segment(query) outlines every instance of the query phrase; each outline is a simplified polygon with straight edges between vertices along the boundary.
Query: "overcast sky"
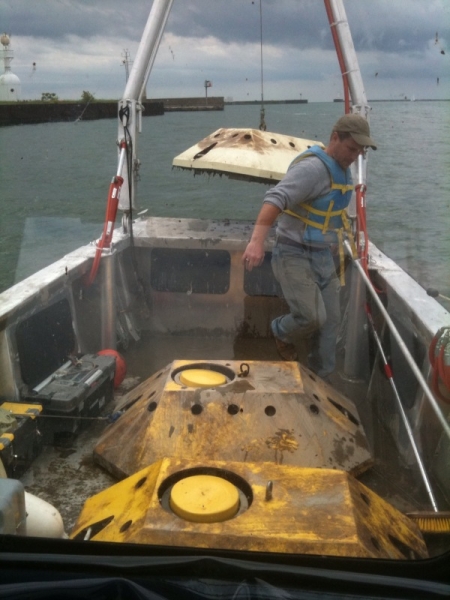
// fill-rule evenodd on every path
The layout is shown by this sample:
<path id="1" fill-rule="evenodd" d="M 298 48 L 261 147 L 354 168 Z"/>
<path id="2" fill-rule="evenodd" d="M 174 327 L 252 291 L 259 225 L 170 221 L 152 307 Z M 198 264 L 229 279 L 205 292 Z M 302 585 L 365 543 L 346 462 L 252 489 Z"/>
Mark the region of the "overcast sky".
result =
<path id="1" fill-rule="evenodd" d="M 22 99 L 40 99 L 42 92 L 54 92 L 62 99 L 78 99 L 85 89 L 100 98 L 119 99 L 125 84 L 124 51 L 133 59 L 152 4 L 152 0 L 0 0 L 0 32 L 9 33 L 14 56 L 11 69 L 21 79 Z M 175 0 L 147 89 L 149 98 L 205 96 L 204 80 L 213 81 L 208 94 L 236 100 L 260 100 L 261 94 L 260 1 L 256 0 Z M 345 5 L 367 93 L 368 99 L 397 99 L 405 96 L 431 99 L 450 98 L 450 0 L 346 0 Z M 303 98 L 312 101 L 328 101 L 341 96 L 342 85 L 324 6 L 323 0 L 262 0 L 264 96 L 266 100 Z"/>

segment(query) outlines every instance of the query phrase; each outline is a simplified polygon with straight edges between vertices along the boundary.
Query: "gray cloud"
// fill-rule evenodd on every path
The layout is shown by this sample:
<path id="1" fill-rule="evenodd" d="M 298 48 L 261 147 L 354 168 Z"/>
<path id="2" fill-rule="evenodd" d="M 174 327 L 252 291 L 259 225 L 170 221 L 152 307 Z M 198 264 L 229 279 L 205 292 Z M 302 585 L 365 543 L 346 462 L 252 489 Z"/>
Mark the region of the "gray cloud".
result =
<path id="1" fill-rule="evenodd" d="M 124 77 L 121 54 L 127 46 L 133 58 L 148 15 L 151 0 L 1 0 L 0 30 L 11 33 L 15 55 L 13 66 L 23 83 L 24 97 L 36 97 L 51 85 L 63 97 L 79 97 L 83 89 L 90 88 L 102 97 L 115 97 L 121 93 Z M 214 92 L 220 95 L 241 95 L 245 98 L 251 93 L 248 87 L 258 78 L 259 64 L 258 46 L 260 41 L 259 0 L 175 0 L 166 30 L 169 36 L 162 45 L 151 80 L 156 84 L 155 94 L 196 95 L 202 77 L 214 78 Z M 345 0 L 345 6 L 364 78 L 372 96 L 379 97 L 389 93 L 383 83 L 412 78 L 410 93 L 419 93 L 420 80 L 426 81 L 426 95 L 431 88 L 442 95 L 450 79 L 450 50 L 446 47 L 450 36 L 450 2 L 446 0 Z M 295 88 L 313 97 L 317 90 L 328 98 L 340 84 L 333 44 L 322 0 L 263 0 L 263 28 L 265 79 L 275 85 L 291 81 L 291 88 L 273 87 L 269 93 L 281 96 Z M 328 90 L 312 87 L 313 83 L 327 80 Z M 208 45 L 199 41 L 212 35 L 211 52 Z M 37 71 L 30 72 L 33 61 L 38 61 Z M 435 32 L 439 32 L 439 44 L 434 44 Z M 435 86 L 437 76 L 441 81 L 439 91 Z M 401 89 L 408 89 L 406 81 L 401 81 Z M 169 47 L 168 39 L 173 40 L 173 49 Z M 311 81 L 311 87 L 301 87 Z"/>
<path id="2" fill-rule="evenodd" d="M 140 39 L 143 27 L 146 21 L 151 3 L 141 0 L 134 0 L 130 2 L 124 2 L 116 0 L 3 0 L 3 5 L 1 19 L 1 28 L 7 32 L 12 32 L 17 36 L 29 36 L 38 38 L 61 39 L 68 35 L 75 35 L 85 39 L 95 36 L 106 36 L 125 35 L 131 39 Z"/>
<path id="3" fill-rule="evenodd" d="M 146 0 L 134 0 L 130 2 L 114 0 L 3 0 L 1 27 L 6 31 L 18 35 L 59 39 L 71 34 L 84 38 L 96 36 L 119 36 L 139 40 L 151 3 Z M 450 4 L 443 0 L 347 0 L 345 5 L 357 49 L 405 53 L 412 50 L 424 51 L 428 42 L 438 29 L 442 40 L 448 40 L 450 36 Z M 202 37 L 212 35 L 225 42 L 260 42 L 259 0 L 175 0 L 167 30 L 179 36 L 192 37 Z M 332 47 L 332 39 L 326 24 L 324 4 L 318 0 L 263 0 L 263 38 L 266 43 L 296 48 L 317 47 L 328 49 Z"/>

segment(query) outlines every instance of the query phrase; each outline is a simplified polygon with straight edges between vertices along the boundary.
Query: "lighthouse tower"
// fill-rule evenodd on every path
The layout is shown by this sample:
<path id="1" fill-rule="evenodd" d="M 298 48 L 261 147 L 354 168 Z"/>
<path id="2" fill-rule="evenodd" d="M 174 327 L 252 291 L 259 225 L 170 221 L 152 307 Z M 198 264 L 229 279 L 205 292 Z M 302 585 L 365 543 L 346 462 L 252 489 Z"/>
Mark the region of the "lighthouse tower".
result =
<path id="1" fill-rule="evenodd" d="M 4 73 L 0 77 L 0 101 L 17 101 L 20 99 L 21 87 L 20 79 L 11 71 L 10 63 L 13 58 L 13 52 L 10 48 L 10 39 L 7 34 L 3 34 L 0 38 L 0 42 L 2 46 L 0 50 L 0 57 L 3 57 L 4 67 Z"/>

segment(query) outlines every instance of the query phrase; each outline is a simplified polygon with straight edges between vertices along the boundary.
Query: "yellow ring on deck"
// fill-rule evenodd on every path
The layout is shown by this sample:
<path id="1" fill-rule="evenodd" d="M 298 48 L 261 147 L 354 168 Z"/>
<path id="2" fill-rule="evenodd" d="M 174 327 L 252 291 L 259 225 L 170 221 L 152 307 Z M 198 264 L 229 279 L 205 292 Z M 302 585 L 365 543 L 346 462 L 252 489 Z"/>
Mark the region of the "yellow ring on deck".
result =
<path id="1" fill-rule="evenodd" d="M 206 369 L 186 369 L 181 372 L 179 380 L 181 384 L 190 387 L 213 387 L 227 383 L 227 379 L 226 376 L 219 372 Z"/>
<path id="2" fill-rule="evenodd" d="M 196 475 L 179 480 L 172 488 L 170 496 L 170 506 L 174 513 L 185 520 L 202 523 L 222 522 L 231 518 L 239 511 L 239 492 L 237 487 L 223 478 L 209 475 Z"/>

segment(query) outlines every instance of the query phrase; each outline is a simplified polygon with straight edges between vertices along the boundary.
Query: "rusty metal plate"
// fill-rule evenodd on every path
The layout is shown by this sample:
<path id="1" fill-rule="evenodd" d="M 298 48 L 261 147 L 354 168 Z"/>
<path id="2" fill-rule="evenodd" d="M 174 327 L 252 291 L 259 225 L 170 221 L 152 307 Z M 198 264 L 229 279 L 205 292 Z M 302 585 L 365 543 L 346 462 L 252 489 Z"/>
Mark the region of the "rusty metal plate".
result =
<path id="1" fill-rule="evenodd" d="M 328 469 L 312 469 L 269 463 L 195 462 L 176 459 L 163 459 L 93 497 L 87 501 L 71 535 L 72 539 L 89 539 L 100 541 L 218 549 L 396 559 L 414 559 L 427 557 L 427 551 L 419 529 L 413 522 L 347 473 Z M 237 515 L 224 522 L 196 523 L 182 519 L 174 514 L 166 500 L 172 486 L 183 478 L 193 474 L 208 474 L 223 477 L 234 484 L 241 494 L 241 506 Z M 267 495 L 267 483 L 272 481 L 271 494 Z"/>

